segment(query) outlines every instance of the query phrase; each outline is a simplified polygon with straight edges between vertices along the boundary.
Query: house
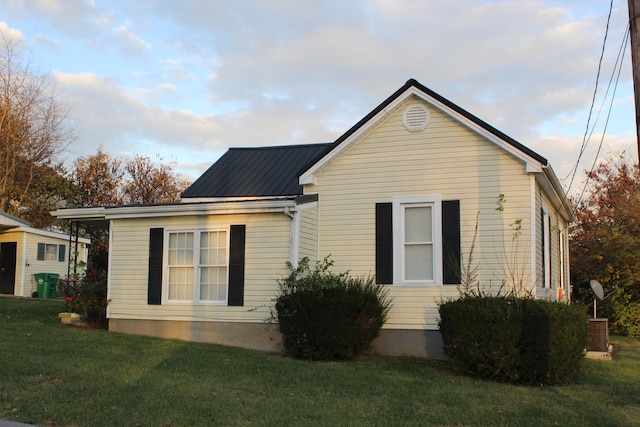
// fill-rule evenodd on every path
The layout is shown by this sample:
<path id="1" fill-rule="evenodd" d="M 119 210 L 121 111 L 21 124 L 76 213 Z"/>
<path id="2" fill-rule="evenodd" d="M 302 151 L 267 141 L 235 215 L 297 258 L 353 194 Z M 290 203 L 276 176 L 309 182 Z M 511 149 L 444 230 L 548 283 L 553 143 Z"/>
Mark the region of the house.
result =
<path id="1" fill-rule="evenodd" d="M 458 297 L 465 287 L 495 293 L 512 291 L 554 300 L 569 301 L 569 268 L 567 227 L 574 215 L 548 160 L 412 79 L 332 143 L 258 148 L 232 148 L 186 190 L 181 204 L 58 210 L 54 216 L 73 221 L 107 221 L 110 228 L 110 266 L 108 286 L 110 330 L 122 332 L 219 343 L 273 351 L 279 351 L 280 336 L 270 319 L 278 280 L 287 274 L 286 261 L 294 264 L 304 256 L 316 261 L 330 255 L 336 272 L 348 271 L 355 275 L 375 275 L 378 284 L 388 287 L 392 303 L 389 318 L 374 346 L 382 354 L 442 356 L 438 326 L 438 301 Z"/>
<path id="2" fill-rule="evenodd" d="M 0 294 L 29 297 L 38 291 L 36 275 L 41 273 L 54 274 L 64 278 L 69 272 L 69 259 L 87 262 L 87 250 L 90 240 L 83 238 L 78 238 L 78 245 L 75 244 L 75 237 L 70 239 L 68 235 L 52 231 L 48 231 L 32 228 L 29 222 L 6 213 L 0 211 Z M 77 251 L 78 257 L 74 257 Z"/>

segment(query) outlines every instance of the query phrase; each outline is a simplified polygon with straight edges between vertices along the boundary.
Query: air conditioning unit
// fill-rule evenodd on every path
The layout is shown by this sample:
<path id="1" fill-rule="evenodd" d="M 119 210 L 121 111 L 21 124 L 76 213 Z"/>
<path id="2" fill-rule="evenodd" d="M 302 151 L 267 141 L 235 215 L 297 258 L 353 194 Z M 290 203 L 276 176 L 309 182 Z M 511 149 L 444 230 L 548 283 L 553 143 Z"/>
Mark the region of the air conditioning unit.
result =
<path id="1" fill-rule="evenodd" d="M 608 318 L 596 318 L 594 319 L 589 319 L 588 328 L 588 336 L 587 351 L 600 352 L 609 352 L 608 331 Z"/>

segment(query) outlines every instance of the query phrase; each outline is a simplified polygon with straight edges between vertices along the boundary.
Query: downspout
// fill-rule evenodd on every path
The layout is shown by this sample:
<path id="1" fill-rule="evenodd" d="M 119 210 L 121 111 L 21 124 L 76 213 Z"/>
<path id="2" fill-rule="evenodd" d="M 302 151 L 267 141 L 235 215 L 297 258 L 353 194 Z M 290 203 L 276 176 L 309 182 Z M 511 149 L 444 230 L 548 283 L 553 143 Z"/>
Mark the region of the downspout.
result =
<path id="1" fill-rule="evenodd" d="M 535 298 L 537 290 L 536 282 L 537 278 L 537 261 L 536 257 L 537 239 L 536 229 L 537 225 L 536 216 L 537 211 L 536 200 L 536 179 L 534 174 L 530 174 L 530 248 L 530 260 L 531 294 Z"/>
<path id="2" fill-rule="evenodd" d="M 107 252 L 108 256 L 107 265 L 107 300 L 106 315 L 107 319 L 111 318 L 111 296 L 110 298 L 111 290 L 111 284 L 112 262 L 112 246 L 113 226 L 113 221 L 109 219 L 108 241 L 108 245 Z M 88 262 L 88 249 L 87 247 L 87 264 Z"/>
<path id="3" fill-rule="evenodd" d="M 290 250 L 289 261 L 292 266 L 296 267 L 298 263 L 299 259 L 299 244 L 300 222 L 299 214 L 296 210 L 286 206 L 283 213 L 291 219 L 290 228 Z"/>

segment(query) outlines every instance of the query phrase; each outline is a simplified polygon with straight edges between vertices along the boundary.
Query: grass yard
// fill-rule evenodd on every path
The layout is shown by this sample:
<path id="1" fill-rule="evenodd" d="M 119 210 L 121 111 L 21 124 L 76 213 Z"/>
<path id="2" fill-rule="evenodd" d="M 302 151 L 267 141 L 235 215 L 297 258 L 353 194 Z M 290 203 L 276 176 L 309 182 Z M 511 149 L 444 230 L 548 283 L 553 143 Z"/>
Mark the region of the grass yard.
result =
<path id="1" fill-rule="evenodd" d="M 612 337 L 617 353 L 614 362 L 585 360 L 581 374 L 573 385 L 558 387 L 524 387 L 478 381 L 452 374 L 444 362 L 414 358 L 374 357 L 354 362 L 314 363 L 287 359 L 277 355 L 221 346 L 125 335 L 99 330 L 86 330 L 59 324 L 57 314 L 65 309 L 62 301 L 24 299 L 0 297 L 0 418 L 47 426 L 396 426 L 410 425 L 449 426 L 640 426 L 640 340 Z"/>

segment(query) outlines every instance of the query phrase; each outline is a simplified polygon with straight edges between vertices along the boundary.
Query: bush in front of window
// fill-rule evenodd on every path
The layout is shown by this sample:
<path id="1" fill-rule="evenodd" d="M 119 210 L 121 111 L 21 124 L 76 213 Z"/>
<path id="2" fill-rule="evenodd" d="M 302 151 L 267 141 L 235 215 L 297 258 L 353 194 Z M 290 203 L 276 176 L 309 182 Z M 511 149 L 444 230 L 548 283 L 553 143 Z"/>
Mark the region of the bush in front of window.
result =
<path id="1" fill-rule="evenodd" d="M 371 343 L 379 334 L 381 328 L 386 320 L 390 305 L 385 288 L 375 284 L 375 279 L 366 277 L 351 277 L 346 273 L 333 273 L 328 270 L 333 264 L 328 258 L 316 263 L 315 268 L 311 270 L 308 258 L 304 258 L 295 269 L 289 263 L 290 275 L 278 281 L 280 292 L 275 305 L 280 332 L 282 333 L 285 354 L 294 358 L 316 360 L 350 360 L 371 347 Z"/>
<path id="2" fill-rule="evenodd" d="M 520 384 L 550 385 L 568 383 L 579 371 L 587 341 L 587 316 L 580 307 L 556 302 L 526 298 L 481 296 L 477 297 L 464 297 L 459 300 L 444 302 L 439 309 L 441 319 L 439 324 L 445 351 L 456 369 L 466 374 L 489 380 Z"/>
<path id="3" fill-rule="evenodd" d="M 108 325 L 106 314 L 106 308 L 109 302 L 107 298 L 107 287 L 106 272 L 94 271 L 87 271 L 82 274 L 59 280 L 58 286 L 59 290 L 59 295 L 64 295 L 71 311 L 78 314 L 85 327 L 90 328 L 106 328 Z"/>

